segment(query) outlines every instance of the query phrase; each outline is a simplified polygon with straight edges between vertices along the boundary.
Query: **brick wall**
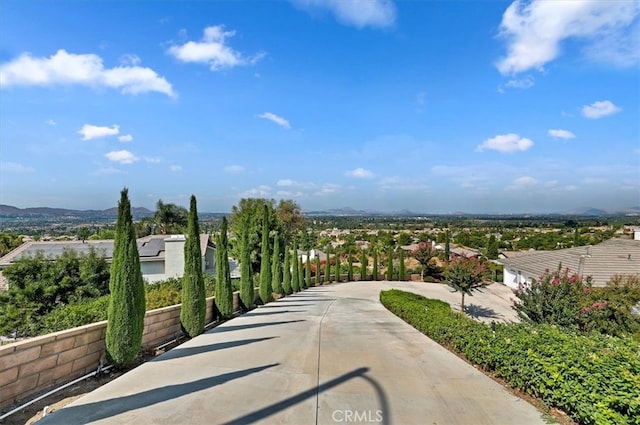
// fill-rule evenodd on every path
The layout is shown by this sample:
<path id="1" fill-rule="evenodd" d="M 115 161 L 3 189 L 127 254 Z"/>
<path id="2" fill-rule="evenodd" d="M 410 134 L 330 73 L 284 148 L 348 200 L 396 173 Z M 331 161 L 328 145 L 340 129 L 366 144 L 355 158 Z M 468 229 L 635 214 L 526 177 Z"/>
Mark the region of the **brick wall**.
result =
<path id="1" fill-rule="evenodd" d="M 11 405 L 96 370 L 101 360 L 105 358 L 105 338 L 107 322 L 103 321 L 63 331 L 32 338 L 0 347 L 0 408 Z M 143 348 L 153 348 L 182 335 L 180 323 L 180 304 L 146 312 L 145 318 L 142 344 Z M 214 297 L 207 299 L 206 323 L 210 323 L 214 315 Z M 233 299 L 234 311 L 239 311 L 239 293 L 235 291 Z"/>

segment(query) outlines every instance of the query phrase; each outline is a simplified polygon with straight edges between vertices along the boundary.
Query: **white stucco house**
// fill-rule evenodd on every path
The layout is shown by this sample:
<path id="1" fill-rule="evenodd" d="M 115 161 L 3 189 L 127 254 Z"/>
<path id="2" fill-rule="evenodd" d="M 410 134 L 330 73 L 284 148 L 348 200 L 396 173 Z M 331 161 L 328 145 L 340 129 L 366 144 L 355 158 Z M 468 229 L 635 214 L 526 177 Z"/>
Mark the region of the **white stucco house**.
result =
<path id="1" fill-rule="evenodd" d="M 534 251 L 520 252 L 510 255 L 505 253 L 507 258 L 501 258 L 495 261 L 504 266 L 503 279 L 504 285 L 516 289 L 538 279 L 547 271 L 557 270 L 560 265 L 563 269 L 568 268 L 570 273 L 591 277 L 593 286 L 604 286 L 615 275 L 640 275 L 640 240 L 614 238 L 592 246 L 584 246 L 552 251 Z"/>
<path id="2" fill-rule="evenodd" d="M 143 277 L 148 284 L 173 277 L 181 278 L 184 272 L 184 247 L 186 239 L 186 235 L 150 235 L 137 240 L 141 269 Z M 72 249 L 79 253 L 88 253 L 92 247 L 100 254 L 105 256 L 107 262 L 111 262 L 113 253 L 114 240 L 88 240 L 86 241 L 31 241 L 27 242 L 0 258 L 0 271 L 19 259 L 28 256 L 33 256 L 40 252 L 46 257 L 56 258 L 66 249 Z M 200 244 L 202 255 L 202 267 L 204 273 L 215 274 L 215 247 L 208 234 L 201 234 L 200 239 Z"/>

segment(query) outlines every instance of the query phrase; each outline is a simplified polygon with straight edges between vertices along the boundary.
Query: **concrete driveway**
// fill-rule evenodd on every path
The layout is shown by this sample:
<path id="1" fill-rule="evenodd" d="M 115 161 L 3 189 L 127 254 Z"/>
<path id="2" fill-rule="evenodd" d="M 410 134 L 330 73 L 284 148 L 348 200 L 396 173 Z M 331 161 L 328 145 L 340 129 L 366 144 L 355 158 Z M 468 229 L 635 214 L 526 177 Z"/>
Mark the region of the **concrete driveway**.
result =
<path id="1" fill-rule="evenodd" d="M 41 420 L 38 424 L 238 424 L 253 423 L 276 424 L 334 424 L 357 423 L 413 424 L 543 424 L 542 414 L 525 401 L 514 396 L 498 384 L 389 313 L 378 301 L 379 291 L 393 286 L 427 294 L 434 289 L 421 283 L 353 282 L 310 289 L 269 304 L 227 322 L 207 333 L 191 340 L 124 375 Z"/>

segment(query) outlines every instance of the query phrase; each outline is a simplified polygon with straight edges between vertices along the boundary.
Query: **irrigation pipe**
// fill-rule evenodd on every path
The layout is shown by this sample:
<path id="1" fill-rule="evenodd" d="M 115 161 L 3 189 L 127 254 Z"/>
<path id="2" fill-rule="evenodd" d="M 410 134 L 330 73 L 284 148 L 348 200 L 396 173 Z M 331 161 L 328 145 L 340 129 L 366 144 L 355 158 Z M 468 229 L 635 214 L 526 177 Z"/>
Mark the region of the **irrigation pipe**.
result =
<path id="1" fill-rule="evenodd" d="M 52 390 L 30 401 L 19 406 L 5 414 L 0 417 L 0 422 L 15 413 L 59 391 L 84 380 L 90 377 L 97 375 L 98 373 L 105 372 L 112 368 L 112 365 L 109 365 L 103 368 L 101 363 L 98 368 L 98 369 L 90 373 L 80 377 L 74 380 Z"/>

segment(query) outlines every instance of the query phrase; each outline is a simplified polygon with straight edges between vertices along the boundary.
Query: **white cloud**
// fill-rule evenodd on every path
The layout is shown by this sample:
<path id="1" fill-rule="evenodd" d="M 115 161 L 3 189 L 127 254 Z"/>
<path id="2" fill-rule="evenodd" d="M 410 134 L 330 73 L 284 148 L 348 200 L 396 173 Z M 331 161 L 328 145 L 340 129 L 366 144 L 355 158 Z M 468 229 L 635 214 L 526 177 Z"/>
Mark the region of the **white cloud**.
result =
<path id="1" fill-rule="evenodd" d="M 545 64 L 555 59 L 561 52 L 561 42 L 575 37 L 589 43 L 586 48 L 588 56 L 603 61 L 615 56 L 618 64 L 635 64 L 640 58 L 638 51 L 638 39 L 630 35 L 636 32 L 639 25 L 635 18 L 640 14 L 640 3 L 635 1 L 578 1 L 516 0 L 504 12 L 500 28 L 500 37 L 507 39 L 507 56 L 499 60 L 496 65 L 501 74 L 515 74 L 532 69 L 542 70 Z M 592 53 L 603 48 L 609 49 L 602 53 Z M 619 46 L 620 42 L 626 45 Z"/>
<path id="2" fill-rule="evenodd" d="M 276 195 L 283 198 L 301 198 L 305 196 L 303 192 L 299 191 L 296 192 L 288 191 L 281 190 L 276 192 Z"/>
<path id="3" fill-rule="evenodd" d="M 582 107 L 582 114 L 586 117 L 590 119 L 597 119 L 620 112 L 623 109 L 615 105 L 609 100 L 599 101 L 594 102 L 590 105 L 586 105 Z"/>
<path id="4" fill-rule="evenodd" d="M 35 171 L 35 169 L 29 166 L 26 166 L 22 164 L 14 162 L 0 162 L 0 170 L 4 172 L 11 173 L 31 173 Z"/>
<path id="5" fill-rule="evenodd" d="M 135 66 L 140 65 L 141 61 L 140 57 L 134 54 L 126 54 L 120 57 L 120 62 L 122 65 L 129 66 Z"/>
<path id="6" fill-rule="evenodd" d="M 296 184 L 295 183 L 293 180 L 289 179 L 282 179 L 277 181 L 277 186 L 286 187 L 292 186 Z"/>
<path id="7" fill-rule="evenodd" d="M 561 139 L 567 140 L 572 139 L 576 137 L 575 134 L 570 131 L 561 129 L 550 129 L 549 128 L 548 133 L 551 137 Z"/>
<path id="8" fill-rule="evenodd" d="M 130 142 L 133 140 L 133 136 L 131 134 L 128 134 L 120 136 L 119 135 L 118 140 L 121 142 Z"/>
<path id="9" fill-rule="evenodd" d="M 522 176 L 513 180 L 512 184 L 506 187 L 506 190 L 511 191 L 519 191 L 529 189 L 535 186 L 539 183 L 537 179 L 529 176 Z"/>
<path id="10" fill-rule="evenodd" d="M 356 168 L 356 169 L 346 172 L 345 175 L 349 177 L 362 178 L 370 178 L 374 177 L 374 174 L 369 170 L 362 168 Z"/>
<path id="11" fill-rule="evenodd" d="M 518 186 L 532 186 L 537 184 L 538 182 L 535 178 L 528 176 L 523 176 L 515 179 L 513 183 Z"/>
<path id="12" fill-rule="evenodd" d="M 525 90 L 530 88 L 534 86 L 535 82 L 534 76 L 527 75 L 521 78 L 515 78 L 509 79 L 505 84 L 498 86 L 498 93 L 504 93 L 504 88 L 520 89 Z"/>
<path id="13" fill-rule="evenodd" d="M 481 152 L 485 150 L 495 150 L 504 153 L 511 153 L 519 151 L 526 151 L 534 145 L 533 141 L 527 138 L 521 138 L 518 134 L 510 133 L 511 134 L 499 135 L 486 140 L 476 148 L 476 151 Z"/>
<path id="14" fill-rule="evenodd" d="M 230 165 L 223 168 L 226 173 L 233 174 L 237 174 L 241 173 L 246 169 L 242 166 L 240 165 Z"/>
<path id="15" fill-rule="evenodd" d="M 291 128 L 290 124 L 288 120 L 282 117 L 277 115 L 270 112 L 266 112 L 259 115 L 257 116 L 260 118 L 266 119 L 271 121 L 282 127 L 289 129 Z"/>
<path id="16" fill-rule="evenodd" d="M 388 0 L 291 0 L 295 5 L 303 9 L 310 11 L 321 9 L 329 10 L 342 23 L 360 28 L 368 26 L 375 27 L 387 27 L 391 26 L 395 23 L 396 15 L 396 9 L 393 1 Z"/>
<path id="17" fill-rule="evenodd" d="M 91 174 L 96 175 L 109 175 L 120 174 L 124 173 L 121 170 L 114 167 L 103 167 L 96 170 Z"/>
<path id="18" fill-rule="evenodd" d="M 265 185 L 260 185 L 260 186 L 248 190 L 244 192 L 239 195 L 240 198 L 253 197 L 269 197 L 271 193 L 271 189 L 269 186 Z"/>
<path id="19" fill-rule="evenodd" d="M 55 121 L 52 119 L 48 119 L 45 123 L 51 126 L 55 126 L 57 125 L 56 121 Z"/>
<path id="20" fill-rule="evenodd" d="M 607 182 L 607 180 L 603 178 L 593 177 L 585 177 L 582 181 L 582 183 L 587 184 L 602 184 Z"/>
<path id="21" fill-rule="evenodd" d="M 188 63 L 201 63 L 209 65 L 211 71 L 217 71 L 221 69 L 234 67 L 244 65 L 254 64 L 264 57 L 264 53 L 259 53 L 251 57 L 245 57 L 239 52 L 233 49 L 226 44 L 227 39 L 235 36 L 235 31 L 225 31 L 224 25 L 218 25 L 205 28 L 202 40 L 198 42 L 189 41 L 181 45 L 174 45 L 168 49 L 168 53 L 180 61 Z"/>
<path id="22" fill-rule="evenodd" d="M 378 183 L 380 190 L 387 191 L 418 191 L 423 192 L 429 190 L 429 186 L 428 185 L 423 177 L 405 177 L 393 176 L 391 177 L 386 177 L 381 179 Z"/>
<path id="23" fill-rule="evenodd" d="M 318 188 L 318 184 L 311 182 L 301 182 L 290 179 L 281 179 L 277 181 L 276 185 L 280 187 L 295 188 L 306 190 L 312 190 Z"/>
<path id="24" fill-rule="evenodd" d="M 117 151 L 112 151 L 105 154 L 105 157 L 111 161 L 120 163 L 125 164 L 131 164 L 140 160 L 134 154 L 126 150 L 119 150 Z"/>
<path id="25" fill-rule="evenodd" d="M 151 92 L 157 92 L 165 94 L 171 97 L 175 96 L 171 84 L 165 79 L 149 68 L 136 66 L 122 66 L 106 69 L 104 67 L 102 58 L 94 54 L 75 54 L 59 49 L 55 54 L 47 58 L 39 58 L 33 57 L 28 53 L 24 53 L 17 58 L 7 63 L 0 65 L 0 87 L 22 86 L 82 85 L 92 87 L 105 87 L 118 89 L 125 94 L 137 94 Z"/>
<path id="26" fill-rule="evenodd" d="M 114 125 L 110 127 L 104 126 L 98 126 L 86 124 L 76 133 L 82 135 L 82 140 L 86 141 L 98 138 L 119 135 L 119 125 Z"/>
<path id="27" fill-rule="evenodd" d="M 158 157 L 146 157 L 146 156 L 143 158 L 145 162 L 152 163 L 158 163 L 162 162 L 162 158 Z"/>
<path id="28" fill-rule="evenodd" d="M 173 172 L 178 172 L 182 170 L 182 166 L 178 165 L 170 165 L 169 169 Z"/>
<path id="29" fill-rule="evenodd" d="M 331 195 L 335 193 L 339 190 L 341 186 L 337 184 L 324 184 L 320 189 L 314 193 L 314 196 L 324 196 Z"/>

